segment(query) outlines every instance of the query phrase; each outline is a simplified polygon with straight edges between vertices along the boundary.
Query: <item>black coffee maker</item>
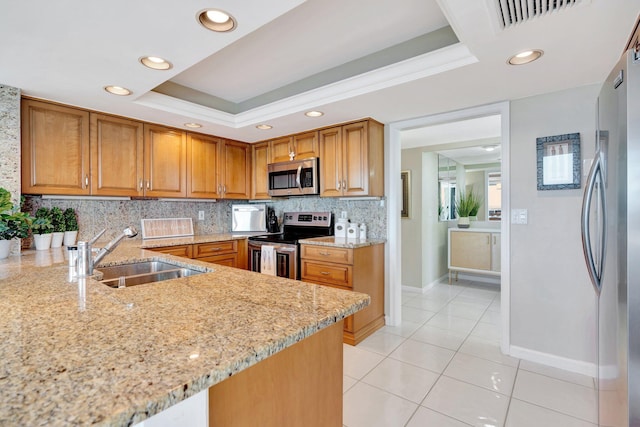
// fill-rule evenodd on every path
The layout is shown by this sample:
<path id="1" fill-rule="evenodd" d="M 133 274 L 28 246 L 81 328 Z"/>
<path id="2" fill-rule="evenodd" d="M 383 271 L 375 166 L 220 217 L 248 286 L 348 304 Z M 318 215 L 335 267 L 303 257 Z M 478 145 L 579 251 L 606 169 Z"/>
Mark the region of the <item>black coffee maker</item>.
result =
<path id="1" fill-rule="evenodd" d="M 270 207 L 267 207 L 267 231 L 270 233 L 277 233 L 280 231 L 278 223 L 278 220 L 274 210 Z"/>

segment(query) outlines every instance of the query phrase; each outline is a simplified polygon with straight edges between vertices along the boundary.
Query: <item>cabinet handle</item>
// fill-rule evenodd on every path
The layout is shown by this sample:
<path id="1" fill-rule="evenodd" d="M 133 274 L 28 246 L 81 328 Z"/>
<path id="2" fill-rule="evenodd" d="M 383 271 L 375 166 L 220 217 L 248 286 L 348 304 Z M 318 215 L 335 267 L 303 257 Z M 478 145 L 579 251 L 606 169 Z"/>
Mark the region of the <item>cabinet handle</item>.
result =
<path id="1" fill-rule="evenodd" d="M 487 236 L 487 244 L 488 244 L 492 243 L 490 241 L 490 236 Z"/>
<path id="2" fill-rule="evenodd" d="M 226 185 L 223 185 L 223 193 L 226 194 L 227 190 L 226 189 Z"/>
<path id="3" fill-rule="evenodd" d="M 339 180 L 337 183 L 337 189 L 340 190 L 341 188 L 341 183 Z"/>
<path id="4" fill-rule="evenodd" d="M 139 187 L 141 191 L 143 188 L 143 184 L 144 180 L 142 179 L 140 179 L 139 182 Z"/>
<path id="5" fill-rule="evenodd" d="M 322 275 L 328 275 L 331 273 L 324 271 L 320 272 Z"/>
<path id="6" fill-rule="evenodd" d="M 345 191 L 347 188 L 346 180 L 343 180 L 342 183 L 342 187 Z"/>
<path id="7" fill-rule="evenodd" d="M 217 248 L 211 248 L 212 251 L 219 251 L 222 249 L 219 247 L 215 247 Z"/>
<path id="8" fill-rule="evenodd" d="M 84 188 L 87 188 L 89 185 L 89 178 L 87 173 L 84 180 L 85 186 Z"/>
<path id="9" fill-rule="evenodd" d="M 146 183 L 146 188 L 149 189 L 150 189 L 150 180 L 147 180 Z"/>
<path id="10" fill-rule="evenodd" d="M 329 256 L 331 254 L 327 252 L 319 252 L 319 255 L 325 256 Z"/>

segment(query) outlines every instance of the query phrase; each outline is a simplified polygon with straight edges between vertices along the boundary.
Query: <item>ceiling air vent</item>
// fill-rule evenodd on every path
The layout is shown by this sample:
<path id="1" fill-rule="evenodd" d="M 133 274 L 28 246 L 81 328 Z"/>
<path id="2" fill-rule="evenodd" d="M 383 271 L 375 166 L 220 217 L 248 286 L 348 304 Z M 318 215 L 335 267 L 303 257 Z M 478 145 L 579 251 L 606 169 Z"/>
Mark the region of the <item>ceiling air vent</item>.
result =
<path id="1" fill-rule="evenodd" d="M 498 20 L 502 28 L 507 28 L 546 14 L 556 11 L 562 10 L 577 4 L 584 2 L 584 0 L 495 0 L 496 8 L 498 15 Z"/>

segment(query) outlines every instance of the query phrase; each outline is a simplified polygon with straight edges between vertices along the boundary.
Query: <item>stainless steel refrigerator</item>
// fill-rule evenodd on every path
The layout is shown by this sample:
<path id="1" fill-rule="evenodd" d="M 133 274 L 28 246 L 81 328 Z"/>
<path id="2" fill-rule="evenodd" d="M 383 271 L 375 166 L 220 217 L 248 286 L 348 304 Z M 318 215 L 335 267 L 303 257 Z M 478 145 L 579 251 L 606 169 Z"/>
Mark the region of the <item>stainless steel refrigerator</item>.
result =
<path id="1" fill-rule="evenodd" d="M 637 48 L 637 28 L 625 53 L 612 71 L 602 88 L 598 98 L 596 153 L 585 187 L 582 217 L 583 246 L 587 268 L 595 292 L 598 296 L 598 392 L 599 426 L 616 427 L 640 426 L 640 54 Z"/>

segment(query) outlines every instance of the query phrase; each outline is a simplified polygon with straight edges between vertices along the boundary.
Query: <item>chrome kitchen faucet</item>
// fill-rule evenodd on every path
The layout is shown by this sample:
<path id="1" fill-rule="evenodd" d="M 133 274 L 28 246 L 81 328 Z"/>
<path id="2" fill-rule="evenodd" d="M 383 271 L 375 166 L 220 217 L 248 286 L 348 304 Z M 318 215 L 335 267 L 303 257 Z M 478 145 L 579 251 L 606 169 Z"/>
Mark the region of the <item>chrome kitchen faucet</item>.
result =
<path id="1" fill-rule="evenodd" d="M 77 245 L 78 249 L 77 274 L 79 277 L 90 276 L 93 272 L 93 266 L 99 263 L 102 259 L 116 248 L 125 237 L 132 238 L 136 236 L 138 232 L 134 227 L 130 226 L 123 230 L 123 232 L 112 240 L 104 247 L 98 250 L 95 258 L 92 258 L 92 250 L 91 245 L 107 230 L 105 229 L 89 241 L 79 241 Z"/>

